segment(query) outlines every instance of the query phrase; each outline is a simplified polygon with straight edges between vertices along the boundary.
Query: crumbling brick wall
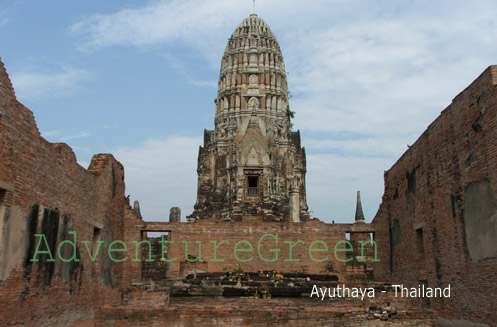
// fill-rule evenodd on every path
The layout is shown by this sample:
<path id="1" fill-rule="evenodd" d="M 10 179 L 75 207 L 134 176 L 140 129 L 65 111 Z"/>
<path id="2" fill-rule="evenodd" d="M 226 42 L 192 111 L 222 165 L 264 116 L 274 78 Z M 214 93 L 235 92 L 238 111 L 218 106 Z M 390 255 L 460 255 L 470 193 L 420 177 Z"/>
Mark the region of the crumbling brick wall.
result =
<path id="1" fill-rule="evenodd" d="M 341 300 L 299 299 L 284 299 L 222 298 L 218 298 L 214 301 L 208 297 L 200 297 L 183 301 L 172 300 L 169 307 L 160 307 L 163 300 L 151 291 L 143 295 L 147 303 L 155 302 L 155 304 L 144 306 L 122 306 L 118 307 L 106 306 L 97 311 L 95 319 L 95 327 L 128 326 L 173 326 L 177 327 L 190 326 L 254 326 L 297 327 L 310 326 L 385 327 L 396 327 L 421 326 L 425 327 L 438 326 L 436 316 L 432 310 L 418 309 L 400 310 L 390 318 L 382 320 L 374 317 L 372 313 L 365 311 L 364 304 L 346 299 Z"/>
<path id="2" fill-rule="evenodd" d="M 494 325 L 497 318 L 496 304 L 497 284 L 497 249 L 495 243 L 497 233 L 497 66 L 490 66 L 474 82 L 456 97 L 453 101 L 391 168 L 385 174 L 385 190 L 383 201 L 373 223 L 376 227 L 378 246 L 388 250 L 380 252 L 381 262 L 375 272 L 378 278 L 414 286 L 424 284 L 433 287 L 452 285 L 451 298 L 431 299 L 429 304 L 447 318 L 462 319 Z"/>
<path id="3" fill-rule="evenodd" d="M 257 272 L 261 270 L 272 270 L 284 273 L 303 273 L 336 275 L 343 281 L 366 281 L 373 276 L 374 264 L 370 244 L 365 245 L 366 262 L 357 262 L 361 246 L 356 244 L 354 255 L 351 259 L 352 252 L 337 252 L 338 257 L 342 260 L 350 259 L 347 263 L 336 260 L 334 253 L 335 244 L 347 239 L 347 233 L 369 234 L 375 232 L 371 224 L 327 224 L 316 219 L 300 223 L 289 223 L 267 222 L 260 224 L 245 222 L 227 222 L 200 220 L 193 223 L 170 223 L 148 222 L 135 226 L 129 226 L 128 236 L 134 231 L 136 237 L 140 237 L 139 231 L 169 231 L 171 240 L 169 260 L 177 259 L 170 263 L 169 277 L 175 278 L 198 272 L 233 272 L 239 267 L 246 272 Z M 136 244 L 129 244 L 127 266 L 135 269 L 135 280 L 139 280 L 140 262 L 131 262 L 134 257 Z M 311 252 L 314 259 L 310 258 L 309 251 L 311 244 L 316 241 L 323 241 L 328 249 L 322 252 Z M 318 242 L 311 247 L 314 249 L 326 249 L 322 243 Z M 233 252 L 236 245 L 238 249 L 253 250 L 237 252 L 238 259 Z M 148 252 L 148 244 L 142 244 L 142 253 Z M 201 250 L 202 261 L 195 261 L 199 254 L 199 246 Z M 338 248 L 343 250 L 346 246 L 342 243 Z M 188 242 L 186 254 L 184 242 Z M 193 262 L 186 260 L 187 254 Z M 290 245 L 292 245 L 292 254 L 290 257 Z M 276 261 L 276 252 L 271 249 L 277 250 L 278 259 Z M 258 252 L 259 240 L 261 256 Z"/>
<path id="4" fill-rule="evenodd" d="M 123 222 L 126 211 L 132 211 L 124 195 L 124 168 L 110 154 L 94 155 L 88 171 L 79 165 L 71 148 L 63 143 L 50 143 L 40 136 L 32 112 L 17 101 L 6 71 L 0 61 L 0 294 L 0 320 L 5 325 L 63 325 L 79 319 L 92 318 L 93 307 L 104 303 L 113 303 L 118 295 L 117 289 L 121 285 L 123 266 L 115 264 L 104 255 L 99 255 L 96 261 L 92 264 L 87 250 L 81 241 L 88 240 L 90 249 L 95 252 L 94 243 L 99 240 L 106 242 L 101 246 L 100 254 L 105 253 L 111 240 L 124 239 Z M 73 240 L 72 231 L 76 232 L 77 257 L 81 261 L 64 263 L 58 258 L 57 247 L 65 239 Z M 48 254 L 38 255 L 39 262 L 30 262 L 41 239 L 33 234 L 43 234 L 46 238 L 55 261 L 50 263 Z M 65 245 L 60 252 L 66 259 L 71 257 L 72 247 Z M 42 242 L 40 249 L 47 250 Z"/>

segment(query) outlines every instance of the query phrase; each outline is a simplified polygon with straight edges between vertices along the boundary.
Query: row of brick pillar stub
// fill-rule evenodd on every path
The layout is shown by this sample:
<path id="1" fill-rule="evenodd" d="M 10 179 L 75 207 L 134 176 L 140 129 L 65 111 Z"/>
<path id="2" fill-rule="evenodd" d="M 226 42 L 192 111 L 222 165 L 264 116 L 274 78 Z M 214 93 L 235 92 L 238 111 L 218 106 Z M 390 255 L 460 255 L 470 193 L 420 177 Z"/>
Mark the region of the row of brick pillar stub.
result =
<path id="1" fill-rule="evenodd" d="M 181 214 L 181 209 L 178 207 L 171 207 L 169 217 L 169 222 L 180 222 Z"/>
<path id="2" fill-rule="evenodd" d="M 171 207 L 169 217 L 169 222 L 180 222 L 181 214 L 181 209 L 178 207 Z M 133 210 L 139 217 L 143 217 L 141 215 L 139 200 L 135 200 L 133 206 Z"/>
<path id="3" fill-rule="evenodd" d="M 357 191 L 356 213 L 355 214 L 355 223 L 364 223 L 365 221 L 361 200 L 360 191 Z M 178 207 L 171 207 L 169 217 L 169 222 L 180 222 L 181 216 L 181 209 Z M 137 201 L 134 201 L 133 209 L 141 218 L 140 206 L 139 201 L 135 200 Z"/>

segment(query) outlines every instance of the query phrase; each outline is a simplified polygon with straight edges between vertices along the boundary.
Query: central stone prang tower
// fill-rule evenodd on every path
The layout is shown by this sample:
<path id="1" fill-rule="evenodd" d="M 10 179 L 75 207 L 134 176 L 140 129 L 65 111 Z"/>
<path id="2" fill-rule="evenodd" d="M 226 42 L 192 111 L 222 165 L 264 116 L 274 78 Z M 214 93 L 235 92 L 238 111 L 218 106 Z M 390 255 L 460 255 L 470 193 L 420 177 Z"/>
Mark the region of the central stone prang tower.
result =
<path id="1" fill-rule="evenodd" d="M 230 37 L 222 59 L 216 104 L 215 131 L 204 131 L 204 146 L 199 148 L 198 163 L 198 181 L 197 200 L 192 214 L 187 220 L 208 219 L 230 221 L 285 221 L 298 222 L 308 219 L 308 212 L 305 183 L 306 161 L 305 149 L 300 146 L 300 133 L 291 131 L 290 119 L 293 114 L 290 110 L 286 74 L 282 54 L 278 43 L 266 22 L 253 13 L 239 25 Z"/>

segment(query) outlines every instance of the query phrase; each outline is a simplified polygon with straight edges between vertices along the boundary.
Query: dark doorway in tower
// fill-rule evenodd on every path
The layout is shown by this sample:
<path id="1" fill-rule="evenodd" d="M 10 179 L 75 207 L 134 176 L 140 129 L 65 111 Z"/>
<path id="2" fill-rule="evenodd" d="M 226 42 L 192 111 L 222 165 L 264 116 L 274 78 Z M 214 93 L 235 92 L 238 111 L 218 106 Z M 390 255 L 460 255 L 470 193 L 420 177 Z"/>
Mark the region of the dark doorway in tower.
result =
<path id="1" fill-rule="evenodd" d="M 259 176 L 247 176 L 247 186 L 248 184 L 247 192 L 248 196 L 253 197 L 257 197 L 259 194 Z"/>

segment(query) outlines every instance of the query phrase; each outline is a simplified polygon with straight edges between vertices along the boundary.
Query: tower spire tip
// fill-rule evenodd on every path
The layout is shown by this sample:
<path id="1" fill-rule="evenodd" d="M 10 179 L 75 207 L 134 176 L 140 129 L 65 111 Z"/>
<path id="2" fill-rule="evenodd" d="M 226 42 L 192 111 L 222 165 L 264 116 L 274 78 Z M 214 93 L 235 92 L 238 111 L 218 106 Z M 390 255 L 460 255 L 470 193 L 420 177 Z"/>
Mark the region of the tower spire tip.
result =
<path id="1" fill-rule="evenodd" d="M 355 222 L 364 222 L 365 220 L 362 208 L 361 198 L 360 195 L 360 191 L 357 191 L 357 202 L 356 207 Z"/>

